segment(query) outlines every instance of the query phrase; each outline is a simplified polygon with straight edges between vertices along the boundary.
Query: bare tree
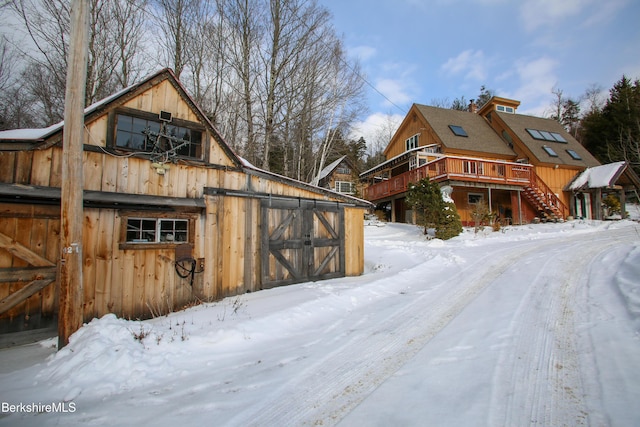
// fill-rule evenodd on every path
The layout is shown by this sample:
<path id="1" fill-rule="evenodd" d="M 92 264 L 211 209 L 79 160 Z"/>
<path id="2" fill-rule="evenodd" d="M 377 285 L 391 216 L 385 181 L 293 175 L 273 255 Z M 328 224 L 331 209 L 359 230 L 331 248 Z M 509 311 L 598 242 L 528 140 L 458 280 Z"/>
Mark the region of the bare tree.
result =
<path id="1" fill-rule="evenodd" d="M 195 28 L 198 18 L 201 14 L 199 12 L 202 7 L 207 7 L 206 3 L 199 0 L 152 0 L 155 6 L 157 26 L 160 30 L 160 41 L 164 49 L 163 53 L 167 56 L 162 62 L 172 67 L 178 79 L 190 61 L 189 54 L 191 53 L 189 47 L 191 40 L 195 33 Z"/>
<path id="2" fill-rule="evenodd" d="M 117 50 L 117 67 L 119 71 L 114 74 L 118 85 L 122 88 L 127 87 L 139 80 L 142 74 L 150 71 L 144 64 L 144 58 L 148 55 L 143 49 L 143 43 L 146 29 L 145 10 L 149 0 L 111 0 L 111 24 L 104 29 L 110 33 L 110 39 L 115 41 L 115 46 Z"/>
<path id="3" fill-rule="evenodd" d="M 221 11 L 230 30 L 227 59 L 229 67 L 233 70 L 233 74 L 229 76 L 228 83 L 230 88 L 235 94 L 234 98 L 240 101 L 241 108 L 237 112 L 242 121 L 241 125 L 244 127 L 244 136 L 239 138 L 241 142 L 236 140 L 236 145 L 243 147 L 242 153 L 250 162 L 256 164 L 260 156 L 260 150 L 256 142 L 256 132 L 254 120 L 257 99 L 259 95 L 257 91 L 258 67 L 256 61 L 263 33 L 263 27 L 261 23 L 263 15 L 259 2 L 251 0 L 227 0 L 222 6 Z M 238 129 L 237 122 L 233 128 Z"/>
<path id="4" fill-rule="evenodd" d="M 142 33 L 141 24 L 146 0 L 91 0 L 91 10 L 89 44 L 89 58 L 87 70 L 86 104 L 92 103 L 131 83 L 140 75 L 132 70 L 140 70 L 140 65 L 135 65 L 137 58 L 135 54 L 140 50 Z M 25 50 L 21 52 L 24 58 L 26 83 L 41 104 L 47 123 L 62 117 L 64 90 L 66 82 L 67 58 L 69 38 L 69 2 L 65 0 L 15 0 L 11 5 L 11 10 L 20 20 L 22 28 L 35 48 L 35 52 Z"/>

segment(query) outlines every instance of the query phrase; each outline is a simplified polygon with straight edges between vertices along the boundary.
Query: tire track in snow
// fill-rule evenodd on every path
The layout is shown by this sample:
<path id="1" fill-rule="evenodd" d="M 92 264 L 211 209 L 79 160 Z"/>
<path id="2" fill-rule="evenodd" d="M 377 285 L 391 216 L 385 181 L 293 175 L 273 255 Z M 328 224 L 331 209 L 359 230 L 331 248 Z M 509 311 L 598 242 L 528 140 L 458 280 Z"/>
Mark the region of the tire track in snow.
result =
<path id="1" fill-rule="evenodd" d="M 578 304 L 586 304 L 586 294 L 579 291 L 579 286 L 586 283 L 586 267 L 599 255 L 622 240 L 633 239 L 623 230 L 613 230 L 604 235 L 588 238 L 577 236 L 561 242 L 547 254 L 539 272 L 529 285 L 513 318 L 511 335 L 514 339 L 513 345 L 502 350 L 493 383 L 505 385 L 494 389 L 488 425 L 504 426 L 517 425 L 573 426 L 590 425 L 589 415 L 583 400 L 584 392 L 582 373 L 575 332 L 575 320 L 572 308 Z M 545 271 L 560 272 L 560 277 L 551 277 Z M 586 372 L 590 367 L 583 367 Z"/>
<path id="2" fill-rule="evenodd" d="M 515 267 L 518 262 L 529 255 L 554 246 L 558 241 L 515 242 L 508 248 L 495 250 L 461 268 L 458 272 L 435 289 L 439 294 L 435 304 L 433 293 L 423 294 L 392 312 L 384 321 L 368 325 L 360 332 L 358 337 L 347 342 L 325 357 L 302 371 L 295 379 L 290 380 L 252 408 L 233 419 L 231 424 L 244 426 L 261 425 L 335 425 L 376 388 L 406 363 L 435 336 L 487 287 L 506 271 Z M 425 268 L 418 265 L 414 269 Z"/>

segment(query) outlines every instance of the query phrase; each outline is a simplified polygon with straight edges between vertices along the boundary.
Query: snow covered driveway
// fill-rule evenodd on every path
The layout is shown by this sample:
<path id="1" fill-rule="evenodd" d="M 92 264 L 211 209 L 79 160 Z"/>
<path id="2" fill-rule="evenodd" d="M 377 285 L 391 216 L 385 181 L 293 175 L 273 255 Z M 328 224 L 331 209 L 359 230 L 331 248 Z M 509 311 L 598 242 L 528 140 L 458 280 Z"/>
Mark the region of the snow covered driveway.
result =
<path id="1" fill-rule="evenodd" d="M 640 425 L 640 373 L 636 367 L 640 356 L 640 227 L 634 222 L 575 222 L 508 228 L 496 233 L 469 231 L 452 241 L 425 241 L 416 227 L 396 224 L 366 227 L 367 273 L 361 277 L 302 284 L 250 294 L 144 322 L 123 321 L 108 315 L 85 326 L 67 347 L 39 365 L 0 374 L 0 402 L 73 402 L 77 410 L 65 413 L 0 413 L 0 425 L 160 425 L 281 426 L 285 425 L 400 426 Z M 27 348 L 0 351 L 0 362 L 13 359 L 16 351 L 29 352 Z M 142 330 L 146 336 L 141 342 L 132 338 Z"/>

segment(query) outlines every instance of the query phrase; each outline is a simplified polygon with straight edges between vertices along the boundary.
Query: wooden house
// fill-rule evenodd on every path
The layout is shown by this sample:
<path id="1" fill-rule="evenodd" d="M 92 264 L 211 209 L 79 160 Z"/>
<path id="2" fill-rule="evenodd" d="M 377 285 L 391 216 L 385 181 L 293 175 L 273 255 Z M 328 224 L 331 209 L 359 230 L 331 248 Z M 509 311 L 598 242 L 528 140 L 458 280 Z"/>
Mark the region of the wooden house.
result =
<path id="1" fill-rule="evenodd" d="M 496 216 L 505 222 L 521 224 L 538 218 L 542 220 L 561 220 L 571 215 L 570 194 L 564 188 L 576 175 L 588 167 L 600 165 L 598 161 L 554 120 L 517 114 L 518 101 L 494 97 L 478 111 L 471 103 L 469 111 L 459 111 L 414 104 L 404 119 L 384 152 L 387 161 L 361 174 L 361 179 L 366 182 L 364 198 L 375 203 L 381 209 L 387 212 L 390 220 L 401 222 L 413 222 L 412 212 L 404 202 L 407 185 L 428 176 L 431 180 L 453 189 L 452 196 L 464 225 L 473 224 L 472 213 L 477 203 L 485 203 Z"/>
<path id="2" fill-rule="evenodd" d="M 323 168 L 318 175 L 312 182 L 312 184 L 338 192 L 343 194 L 356 195 L 360 194 L 361 188 L 358 176 L 359 172 L 357 167 L 353 163 L 347 156 L 342 156 Z"/>
<path id="3" fill-rule="evenodd" d="M 185 305 L 292 283 L 361 274 L 364 268 L 363 247 L 363 213 L 371 206 L 368 202 L 263 171 L 246 163 L 231 150 L 170 69 L 166 69 L 86 109 L 83 155 L 84 194 L 83 249 L 83 311 L 85 321 L 110 313 L 126 318 L 143 318 L 179 309 Z M 63 123 L 45 129 L 0 131 L 0 334 L 54 326 L 57 312 L 56 274 L 61 252 L 60 237 L 62 133 Z"/>

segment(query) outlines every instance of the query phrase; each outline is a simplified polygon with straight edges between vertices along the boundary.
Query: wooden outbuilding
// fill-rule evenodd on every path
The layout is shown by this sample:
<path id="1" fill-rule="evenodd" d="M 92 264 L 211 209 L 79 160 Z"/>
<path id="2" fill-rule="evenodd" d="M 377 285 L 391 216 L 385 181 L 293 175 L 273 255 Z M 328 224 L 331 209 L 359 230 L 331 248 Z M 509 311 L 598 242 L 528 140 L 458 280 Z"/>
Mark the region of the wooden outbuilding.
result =
<path id="1" fill-rule="evenodd" d="M 86 321 L 110 312 L 124 318 L 144 318 L 179 309 L 186 305 L 292 283 L 361 274 L 364 268 L 363 215 L 371 207 L 368 202 L 260 170 L 245 162 L 232 151 L 171 70 L 165 69 L 85 110 L 84 163 L 83 274 L 83 316 Z M 57 319 L 56 276 L 61 256 L 60 227 L 62 136 L 64 127 L 62 122 L 46 129 L 0 131 L 0 334 L 53 327 Z"/>
<path id="2" fill-rule="evenodd" d="M 622 212 L 619 213 L 623 219 L 625 214 L 624 209 L 628 194 L 637 199 L 640 188 L 640 179 L 627 162 L 621 161 L 614 163 L 587 168 L 573 179 L 566 187 L 565 191 L 570 192 L 571 196 L 570 208 L 573 216 L 580 218 L 601 220 L 611 216 L 611 212 L 606 212 L 604 201 L 608 194 L 612 194 L 620 203 Z"/>

